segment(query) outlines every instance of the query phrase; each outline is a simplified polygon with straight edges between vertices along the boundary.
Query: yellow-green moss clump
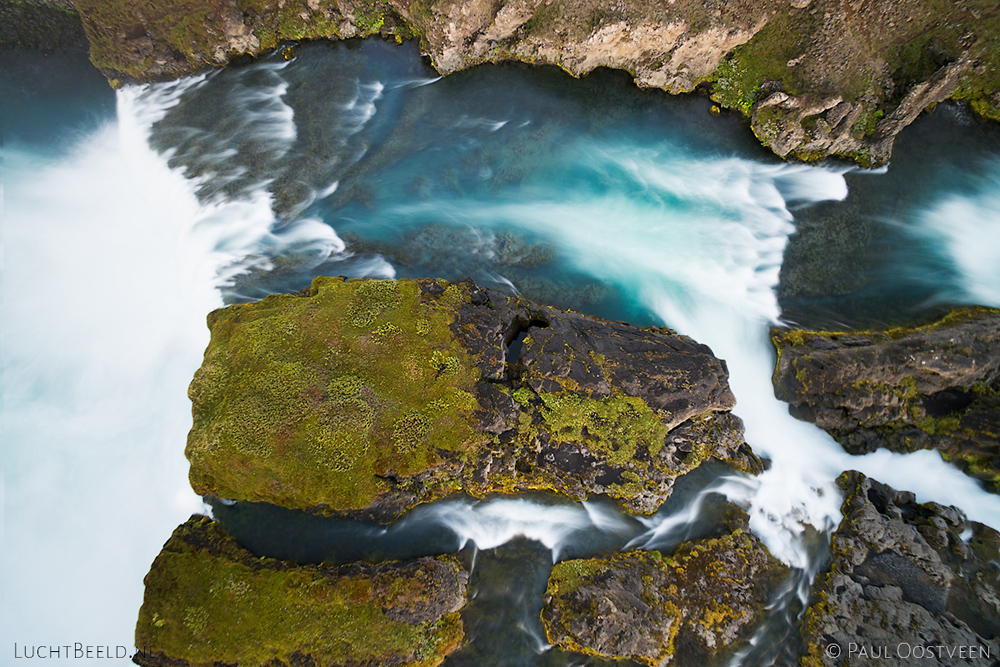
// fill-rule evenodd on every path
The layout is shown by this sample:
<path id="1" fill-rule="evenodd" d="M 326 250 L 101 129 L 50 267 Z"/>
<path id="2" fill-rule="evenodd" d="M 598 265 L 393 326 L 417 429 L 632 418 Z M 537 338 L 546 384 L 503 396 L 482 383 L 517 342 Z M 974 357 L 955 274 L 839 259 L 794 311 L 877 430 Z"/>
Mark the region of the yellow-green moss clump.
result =
<path id="1" fill-rule="evenodd" d="M 267 558 L 258 559 L 230 539 L 209 518 L 199 516 L 179 527 L 156 559 L 145 579 L 146 591 L 135 634 L 139 665 L 160 665 L 162 657 L 194 667 L 212 667 L 219 664 L 259 665 L 272 664 L 386 664 L 426 667 L 437 665 L 462 642 L 464 635 L 458 611 L 465 599 L 465 575 L 453 558 L 423 559 L 414 562 L 334 567 L 296 565 Z"/>
<path id="2" fill-rule="evenodd" d="M 566 561 L 556 565 L 549 580 L 542 617 L 549 642 L 568 650 L 612 658 L 626 658 L 657 666 L 668 660 L 677 664 L 707 664 L 747 639 L 762 619 L 762 611 L 772 590 L 789 570 L 773 558 L 752 534 L 740 528 L 727 536 L 684 544 L 670 558 L 657 552 L 633 552 L 604 558 Z"/>
<path id="3" fill-rule="evenodd" d="M 463 298 L 462 286 L 452 286 L 440 297 L 423 294 L 416 282 L 317 278 L 307 294 L 271 296 L 256 304 L 232 306 L 210 314 L 211 342 L 189 390 L 195 416 L 186 452 L 191 462 L 191 485 L 201 494 L 265 501 L 289 507 L 326 507 L 346 510 L 366 508 L 393 485 L 391 478 L 404 477 L 474 456 L 487 437 L 473 428 L 475 369 L 450 330 L 453 303 Z M 448 486 L 437 495 L 454 491 Z"/>
<path id="4" fill-rule="evenodd" d="M 541 395 L 548 426 L 552 433 L 567 442 L 591 442 L 597 450 L 603 452 L 610 463 L 617 465 L 626 465 L 633 460 L 640 447 L 645 448 L 651 456 L 656 457 L 663 445 L 668 429 L 657 414 L 640 398 L 625 396 L 615 396 L 599 400 L 581 397 L 575 394 L 553 394 L 543 391 Z M 594 438 L 588 438 L 585 434 L 592 434 Z"/>

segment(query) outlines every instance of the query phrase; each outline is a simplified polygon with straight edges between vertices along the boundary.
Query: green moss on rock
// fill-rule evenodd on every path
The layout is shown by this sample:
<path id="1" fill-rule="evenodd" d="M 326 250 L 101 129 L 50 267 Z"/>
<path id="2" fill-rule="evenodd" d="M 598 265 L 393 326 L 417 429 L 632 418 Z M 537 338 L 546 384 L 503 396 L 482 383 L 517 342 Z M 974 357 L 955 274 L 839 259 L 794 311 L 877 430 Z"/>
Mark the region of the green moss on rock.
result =
<path id="1" fill-rule="evenodd" d="M 183 664 L 192 667 L 213 667 L 219 664 L 262 665 L 281 664 L 387 664 L 426 667 L 439 664 L 464 638 L 458 610 L 464 603 L 466 574 L 452 558 L 426 559 L 411 562 L 335 567 L 297 565 L 272 559 L 253 557 L 206 517 L 194 517 L 174 531 L 145 578 L 146 590 L 136 629 L 135 644 L 142 649 L 135 660 L 142 665 Z"/>
<path id="2" fill-rule="evenodd" d="M 657 414 L 641 398 L 617 395 L 602 399 L 590 399 L 571 393 L 554 394 L 542 391 L 540 397 L 544 405 L 543 413 L 548 427 L 553 436 L 567 442 L 589 443 L 611 463 L 619 466 L 626 465 L 634 459 L 640 448 L 645 449 L 651 457 L 656 457 L 663 446 L 668 429 Z"/>
<path id="3" fill-rule="evenodd" d="M 16 47 L 28 49 L 38 49 L 45 52 L 62 47 L 77 49 L 86 48 L 87 43 L 80 17 L 69 0 L 4 0 L 0 5 L 0 50 Z"/>
<path id="4" fill-rule="evenodd" d="M 773 379 L 777 396 L 791 404 L 793 413 L 826 429 L 852 453 L 865 453 L 880 447 L 903 452 L 933 448 L 996 491 L 1000 486 L 1000 471 L 997 467 L 1000 426 L 1000 360 L 996 344 L 1000 333 L 1000 310 L 979 307 L 959 309 L 932 323 L 916 327 L 898 327 L 882 331 L 832 332 L 776 331 L 771 334 L 779 355 Z"/>
<path id="5" fill-rule="evenodd" d="M 211 314 L 212 340 L 190 389 L 195 419 L 187 447 L 193 488 L 200 493 L 224 497 L 251 498 L 286 506 L 328 506 L 346 510 L 366 508 L 393 485 L 387 477 L 411 475 L 441 465 L 448 455 L 460 460 L 477 452 L 487 439 L 473 425 L 475 371 L 469 356 L 451 333 L 452 309 L 444 300 L 423 296 L 417 283 L 318 278 L 306 296 L 276 295 L 255 304 L 230 307 Z"/>

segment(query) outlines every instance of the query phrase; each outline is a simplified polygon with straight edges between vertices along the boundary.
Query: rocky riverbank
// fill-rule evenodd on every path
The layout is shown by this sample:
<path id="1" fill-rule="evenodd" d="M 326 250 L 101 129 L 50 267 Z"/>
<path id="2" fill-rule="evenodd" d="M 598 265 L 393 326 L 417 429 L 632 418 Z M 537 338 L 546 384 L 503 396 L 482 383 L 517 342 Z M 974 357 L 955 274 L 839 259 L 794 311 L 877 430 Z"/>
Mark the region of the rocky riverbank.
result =
<path id="1" fill-rule="evenodd" d="M 955 312 L 928 326 L 867 332 L 841 332 L 773 331 L 772 339 L 779 352 L 773 380 L 777 397 L 789 403 L 792 413 L 825 429 L 851 453 L 862 454 L 882 447 L 899 452 L 933 448 L 996 491 L 1000 482 L 1000 310 L 975 308 Z"/>
<path id="2" fill-rule="evenodd" d="M 593 494 L 609 494 L 630 511 L 651 514 L 670 493 L 674 479 L 713 457 L 753 473 L 760 464 L 743 440 L 741 421 L 729 412 L 735 403 L 725 366 L 707 347 L 663 328 L 643 329 L 537 305 L 465 282 L 316 279 L 309 290 L 218 310 L 208 316 L 213 337 L 190 389 L 195 421 L 187 446 L 192 486 L 200 494 L 238 500 L 260 501 L 344 517 L 391 521 L 413 506 L 463 492 L 476 496 L 544 489 L 582 500 Z"/>
<path id="3" fill-rule="evenodd" d="M 630 71 L 639 86 L 660 88 L 675 94 L 704 89 L 722 106 L 747 116 L 758 139 L 781 156 L 812 161 L 834 154 L 871 166 L 888 161 L 896 134 L 926 109 L 948 98 L 966 100 L 981 116 L 1000 120 L 1000 10 L 991 0 L 963 0 L 942 5 L 931 0 L 881 0 L 844 3 L 837 0 L 776 0 L 721 3 L 691 0 L 656 3 L 606 3 L 589 0 L 514 0 L 498 3 L 481 0 L 280 0 L 76 0 L 91 46 L 91 59 L 114 83 L 169 78 L 267 52 L 286 40 L 337 39 L 375 35 L 399 39 L 417 39 L 439 72 L 446 74 L 486 62 L 518 61 L 559 66 L 577 77 L 602 66 Z"/>
<path id="4" fill-rule="evenodd" d="M 268 502 L 342 517 L 392 521 L 412 506 L 460 493 L 483 495 L 543 489 L 579 499 L 604 492 L 633 512 L 651 512 L 671 493 L 674 479 L 713 456 L 749 470 L 759 464 L 742 439 L 725 365 L 704 346 L 663 328 L 640 329 L 531 303 L 465 282 L 317 278 L 308 290 L 217 310 L 208 317 L 213 337 L 190 389 L 195 423 L 188 442 L 192 484 L 202 494 Z M 209 519 L 195 517 L 177 529 L 151 567 L 136 632 L 139 665 L 438 664 L 465 641 L 460 612 L 467 600 L 468 574 L 454 557 L 319 566 L 255 557 Z M 912 496 L 850 471 L 840 476 L 844 520 L 833 535 L 830 564 L 813 583 L 800 631 L 805 665 L 839 665 L 834 652 L 895 650 L 891 664 L 906 664 L 917 646 L 932 664 L 955 664 L 925 647 L 964 647 L 971 665 L 1000 651 L 999 534 L 950 507 L 916 502 Z M 641 550 L 560 561 L 551 570 L 540 613 L 547 640 L 564 652 L 651 665 L 721 665 L 763 628 L 772 603 L 789 590 L 792 574 L 749 530 L 746 513 L 732 505 L 713 533 L 662 552 Z M 844 433 L 845 443 L 896 420 L 955 419 L 960 426 L 920 430 L 933 435 L 967 428 L 976 401 L 992 399 L 1000 364 L 994 356 L 1000 311 L 972 308 L 925 327 L 859 334 L 776 332 L 780 355 L 775 384 L 818 422 L 860 410 Z"/>
<path id="5" fill-rule="evenodd" d="M 932 503 L 917 504 L 912 493 L 898 491 L 850 470 L 837 480 L 845 495 L 842 510 L 844 518 L 832 537 L 830 562 L 813 582 L 801 626 L 803 667 L 836 667 L 859 664 L 993 665 L 1000 646 L 1000 588 L 996 575 L 1000 532 L 967 519 L 959 509 Z M 759 628 L 778 584 L 787 580 L 788 569 L 775 561 L 745 526 L 719 538 L 682 544 L 674 553 L 634 552 L 556 564 L 549 582 L 542 618 L 550 643 L 577 652 L 652 665 L 722 665 Z"/>

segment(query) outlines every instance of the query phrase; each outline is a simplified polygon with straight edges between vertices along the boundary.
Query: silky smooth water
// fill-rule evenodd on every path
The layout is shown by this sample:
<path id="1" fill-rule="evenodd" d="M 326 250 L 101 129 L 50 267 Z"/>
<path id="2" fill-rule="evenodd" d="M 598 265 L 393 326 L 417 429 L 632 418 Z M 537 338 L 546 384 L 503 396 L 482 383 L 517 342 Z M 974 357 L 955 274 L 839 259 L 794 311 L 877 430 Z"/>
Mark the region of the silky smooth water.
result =
<path id="1" fill-rule="evenodd" d="M 1000 142 L 982 141 L 959 162 L 913 150 L 901 167 L 879 172 L 783 164 L 759 148 L 738 119 L 710 116 L 707 101 L 634 89 L 623 74 L 602 71 L 576 81 L 557 71 L 516 66 L 483 68 L 441 79 L 418 58 L 414 46 L 371 42 L 301 47 L 293 61 L 276 58 L 184 81 L 118 91 L 113 118 L 106 93 L 76 98 L 87 116 L 38 113 L 60 95 L 37 93 L 58 66 L 18 80 L 30 56 L 4 75 L 4 98 L 35 102 L 5 106 L 4 183 L 4 642 L 129 644 L 144 572 L 173 527 L 201 505 L 187 488 L 182 450 L 191 415 L 184 391 L 208 339 L 203 317 L 215 306 L 305 287 L 314 275 L 471 278 L 509 293 L 639 324 L 666 324 L 707 344 L 728 363 L 749 443 L 772 467 L 757 479 L 715 473 L 686 499 L 639 523 L 602 504 L 570 505 L 533 500 L 455 501 L 424 509 L 395 528 L 395 545 L 376 546 L 382 527 L 341 527 L 371 536 L 374 553 L 434 553 L 465 548 L 485 597 L 522 609 L 497 626 L 473 620 L 491 613 L 469 611 L 476 638 L 456 664 L 570 664 L 576 659 L 547 650 L 537 632 L 538 584 L 547 568 L 531 565 L 521 594 L 476 571 L 473 560 L 486 558 L 492 572 L 509 572 L 527 537 L 551 560 L 623 548 L 670 548 L 706 521 L 698 499 L 726 497 L 750 511 L 752 528 L 776 555 L 798 569 L 777 619 L 761 632 L 787 650 L 751 650 L 736 657 L 745 664 L 770 664 L 794 657 L 793 609 L 821 560 L 823 538 L 838 522 L 840 498 L 832 479 L 851 467 L 925 499 L 957 505 L 978 521 L 1000 526 L 1000 501 L 930 452 L 849 456 L 821 430 L 790 418 L 769 384 L 774 361 L 766 330 L 781 323 L 783 305 L 801 321 L 859 322 L 876 317 L 885 301 L 900 304 L 893 318 L 917 320 L 945 302 L 998 304 Z M 962 136 L 979 130 L 962 117 L 937 114 L 938 132 Z M 286 557 L 313 558 L 307 534 L 295 531 Z M 841 229 L 829 263 L 817 256 L 830 229 Z M 907 191 L 907 163 L 925 169 L 920 189 Z M 949 165 L 948 178 L 928 179 L 925 158 Z M 421 545 L 420 533 L 446 525 L 443 543 Z M 849 236 L 862 209 L 870 241 Z M 247 535 L 253 549 L 274 553 L 274 546 Z M 236 526 L 240 506 L 217 509 Z M 523 637 L 523 650 L 502 651 L 512 636 Z"/>

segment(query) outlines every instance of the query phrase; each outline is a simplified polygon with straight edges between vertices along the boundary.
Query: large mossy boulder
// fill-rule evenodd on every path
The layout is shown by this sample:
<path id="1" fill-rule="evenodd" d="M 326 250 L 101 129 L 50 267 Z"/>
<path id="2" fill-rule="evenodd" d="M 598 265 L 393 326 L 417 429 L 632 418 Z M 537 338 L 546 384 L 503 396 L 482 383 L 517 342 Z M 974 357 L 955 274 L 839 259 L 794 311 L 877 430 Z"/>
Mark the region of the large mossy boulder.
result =
<path id="1" fill-rule="evenodd" d="M 230 499 L 258 501 L 345 517 L 391 521 L 413 506 L 462 492 L 475 496 L 547 489 L 582 501 L 591 494 L 609 494 L 633 512 L 652 513 L 671 492 L 674 479 L 712 456 L 749 471 L 760 465 L 742 439 L 742 422 L 728 411 L 735 405 L 725 365 L 705 346 L 662 328 L 642 329 L 533 304 L 464 282 L 320 279 L 308 291 L 220 309 L 208 316 L 212 339 L 189 390 L 195 419 L 187 444 L 191 482 L 197 493 Z"/>
<path id="2" fill-rule="evenodd" d="M 374 565 L 361 563 L 338 567 L 302 565 L 256 556 L 237 544 L 207 517 L 193 517 L 176 529 L 145 577 L 145 594 L 136 629 L 135 644 L 140 650 L 133 661 L 145 667 L 179 667 L 323 665 L 390 665 L 421 667 L 437 665 L 463 642 L 464 636 L 459 611 L 465 604 L 468 575 L 453 557 L 442 557 Z"/>
<path id="3" fill-rule="evenodd" d="M 743 527 L 720 538 L 685 543 L 670 557 L 654 551 L 636 551 L 603 558 L 564 561 L 555 566 L 550 578 L 542 618 L 549 642 L 564 649 L 608 658 L 629 659 L 652 666 L 673 665 L 706 665 L 718 663 L 747 640 L 765 618 L 764 608 L 779 583 L 789 575 L 789 569 L 771 556 L 757 538 Z"/>
<path id="4" fill-rule="evenodd" d="M 773 379 L 777 398 L 788 402 L 793 415 L 823 427 L 851 453 L 863 454 L 881 447 L 902 453 L 931 447 L 997 491 L 1000 483 L 1000 309 L 973 308 L 955 312 L 928 326 L 867 332 L 841 332 L 773 331 L 772 339 L 779 352 Z"/>
<path id="5" fill-rule="evenodd" d="M 997 574 L 1000 557 L 1000 533 L 984 525 L 968 521 L 959 509 L 932 503 L 917 504 L 912 493 L 897 491 L 851 470 L 837 480 L 846 495 L 842 508 L 844 518 L 832 538 L 832 562 L 828 572 L 816 579 L 812 603 L 805 615 L 801 630 L 808 652 L 801 663 L 806 667 L 839 667 L 846 664 L 925 665 L 995 665 L 1000 649 L 1000 581 Z"/>

